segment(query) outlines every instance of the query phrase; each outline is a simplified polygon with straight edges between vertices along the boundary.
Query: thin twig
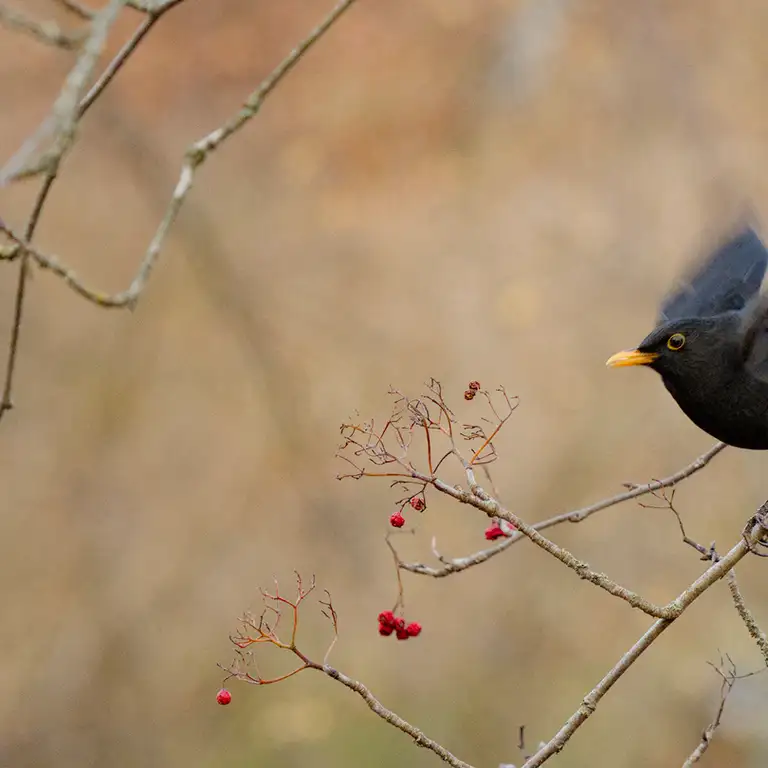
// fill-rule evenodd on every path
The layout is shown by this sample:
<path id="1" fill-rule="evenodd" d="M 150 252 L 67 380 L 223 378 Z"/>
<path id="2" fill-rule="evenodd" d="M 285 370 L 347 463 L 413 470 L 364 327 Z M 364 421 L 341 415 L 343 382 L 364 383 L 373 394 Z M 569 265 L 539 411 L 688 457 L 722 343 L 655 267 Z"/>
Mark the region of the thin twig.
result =
<path id="1" fill-rule="evenodd" d="M 27 281 L 29 272 L 28 253 L 23 251 L 17 280 L 12 327 L 5 372 L 2 397 L 0 401 L 0 419 L 13 407 L 12 396 L 13 380 L 16 364 Z M 57 170 L 55 166 L 47 175 L 36 198 L 32 212 L 26 226 L 24 240 L 28 243 L 33 236 L 39 221 L 47 197 L 56 178 Z"/>
<path id="2" fill-rule="evenodd" d="M 721 675 L 722 681 L 719 705 L 714 719 L 702 733 L 701 739 L 699 743 L 683 764 L 682 768 L 689 768 L 699 761 L 709 747 L 714 734 L 717 729 L 720 725 L 726 702 L 737 678 L 734 667 L 727 672 L 723 672 L 720 668 L 716 671 Z"/>
<path id="3" fill-rule="evenodd" d="M 72 12 L 80 18 L 86 20 L 91 20 L 95 14 L 93 10 L 87 7 L 76 0 L 58 0 L 58 2 L 68 10 Z"/>

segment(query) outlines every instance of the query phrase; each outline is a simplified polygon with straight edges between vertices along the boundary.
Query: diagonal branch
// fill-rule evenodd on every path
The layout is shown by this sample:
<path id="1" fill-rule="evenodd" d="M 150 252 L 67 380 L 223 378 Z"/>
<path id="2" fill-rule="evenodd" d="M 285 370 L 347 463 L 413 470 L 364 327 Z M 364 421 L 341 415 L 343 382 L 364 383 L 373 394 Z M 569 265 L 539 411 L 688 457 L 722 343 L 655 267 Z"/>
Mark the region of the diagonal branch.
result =
<path id="1" fill-rule="evenodd" d="M 727 554 L 714 564 L 669 605 L 676 608 L 675 618 L 657 620 L 621 658 L 583 700 L 578 708 L 553 738 L 539 749 L 530 759 L 525 762 L 522 768 L 536 768 L 561 751 L 579 727 L 594 713 L 599 702 L 607 692 L 674 620 L 705 591 L 722 578 L 765 536 L 766 530 L 758 520 L 752 527 L 749 533 L 738 542 Z M 768 509 L 768 501 L 760 510 L 764 515 Z"/>
<path id="2" fill-rule="evenodd" d="M 581 522 L 596 513 L 632 499 L 669 487 L 673 486 L 704 468 L 718 454 L 727 446 L 723 443 L 717 443 L 711 448 L 688 465 L 668 477 L 641 485 L 637 485 L 625 492 L 602 500 L 586 507 L 553 516 L 530 525 L 533 530 L 540 531 L 567 522 L 576 523 Z M 415 573 L 440 578 L 457 573 L 484 562 L 505 550 L 522 539 L 524 534 L 517 532 L 498 544 L 460 558 L 443 559 L 443 567 L 434 567 L 419 563 L 401 563 L 400 568 Z"/>
<path id="3" fill-rule="evenodd" d="M 28 247 L 33 237 L 49 194 L 57 177 L 61 158 L 50 166 L 35 200 L 34 206 L 26 225 L 23 238 L 15 238 L 14 250 L 4 258 L 15 258 L 21 255 L 21 263 L 18 274 L 14 303 L 13 316 L 2 394 L 0 401 L 0 421 L 8 410 L 12 408 L 12 392 L 26 292 L 26 287 L 30 269 L 30 254 L 20 246 Z M 74 121 L 76 125 L 87 110 L 102 93 L 151 27 L 166 12 L 184 0 L 167 0 L 161 7 L 156 8 L 118 53 L 78 105 Z M 93 19 L 91 37 L 99 30 L 95 21 L 97 14 L 85 10 L 89 18 Z M 80 66 L 80 61 L 89 54 L 86 46 L 75 69 Z M 81 93 L 82 87 L 78 86 L 77 93 Z M 23 146 L 16 158 L 24 151 Z"/>
<path id="4" fill-rule="evenodd" d="M 43 43 L 67 50 L 78 49 L 84 38 L 83 32 L 69 33 L 62 30 L 58 24 L 51 20 L 39 21 L 30 18 L 4 5 L 0 5 L 0 25 L 5 26 L 9 29 L 22 32 Z"/>
<path id="5" fill-rule="evenodd" d="M 51 113 L 0 172 L 0 187 L 12 180 L 27 178 L 55 170 L 74 142 L 79 115 L 80 100 L 93 70 L 104 47 L 109 32 L 126 0 L 110 0 L 106 7 L 94 16 L 91 26 L 91 31 L 74 66 L 67 77 L 63 87 L 52 108 Z M 34 157 L 40 145 L 52 137 L 52 146 L 38 157 Z"/>
<path id="6" fill-rule="evenodd" d="M 320 665 L 310 662 L 309 667 L 323 672 L 333 679 L 338 681 L 359 695 L 373 712 L 394 727 L 402 731 L 411 737 L 417 745 L 431 751 L 453 768 L 472 768 L 471 765 L 459 759 L 437 742 L 429 738 L 423 732 L 383 705 L 364 684 L 350 677 L 327 665 Z"/>
<path id="7" fill-rule="evenodd" d="M 664 607 L 656 605 L 611 579 L 604 574 L 591 570 L 587 563 L 579 560 L 567 550 L 554 543 L 488 495 L 478 486 L 473 484 L 469 491 L 450 485 L 442 480 L 413 471 L 412 477 L 429 483 L 439 491 L 448 495 L 463 503 L 473 506 L 492 518 L 501 518 L 510 524 L 539 547 L 576 572 L 579 577 L 624 600 L 632 606 L 653 617 L 668 619 L 676 618 L 676 610 L 672 605 Z"/>

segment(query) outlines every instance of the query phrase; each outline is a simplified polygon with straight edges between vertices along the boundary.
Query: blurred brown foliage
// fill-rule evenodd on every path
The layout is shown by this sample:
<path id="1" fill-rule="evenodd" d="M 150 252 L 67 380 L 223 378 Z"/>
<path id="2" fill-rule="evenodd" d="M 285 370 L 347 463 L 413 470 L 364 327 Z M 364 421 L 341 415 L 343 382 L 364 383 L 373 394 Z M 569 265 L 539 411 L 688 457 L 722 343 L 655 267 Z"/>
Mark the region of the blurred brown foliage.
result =
<path id="1" fill-rule="evenodd" d="M 0 764 L 10 766 L 435 765 L 435 759 L 386 726 L 344 688 L 306 674 L 264 690 L 235 686 L 232 706 L 217 708 L 214 698 L 237 614 L 258 601 L 257 585 L 299 569 L 332 591 L 341 625 L 332 663 L 366 682 L 382 700 L 463 758 L 481 766 L 517 761 L 517 724 L 526 723 L 530 740 L 548 739 L 650 620 L 586 584 L 527 543 L 466 574 L 437 581 L 405 574 L 408 613 L 426 627 L 417 642 L 377 642 L 375 614 L 391 603 L 396 584 L 383 538 L 393 496 L 382 483 L 336 483 L 333 457 L 339 423 L 353 411 L 385 415 L 387 385 L 413 390 L 432 374 L 460 396 L 469 379 L 502 383 L 522 401 L 501 442 L 494 474 L 506 504 L 531 521 L 679 468 L 712 442 L 685 419 L 652 374 L 608 372 L 606 356 L 644 336 L 670 278 L 748 203 L 760 214 L 768 203 L 767 11 L 758 1 L 618 4 L 605 0 L 397 0 L 385 4 L 361 0 L 277 90 L 259 117 L 204 167 L 136 312 L 106 312 L 84 302 L 49 274 L 31 282 L 13 410 L 0 428 L 0 567 L 4 613 L 0 658 Z M 44 216 L 36 242 L 109 291 L 126 286 L 171 193 L 185 146 L 223 121 L 323 12 L 315 2 L 201 2 L 184 3 L 159 24 L 86 119 Z M 618 685 L 553 766 L 668 766 L 682 763 L 717 708 L 720 681 L 706 664 L 727 650 L 744 672 L 761 662 L 722 585 L 705 596 Z M 627 504 L 552 534 L 582 558 L 651 599 L 664 603 L 704 568 L 682 544 L 672 515 Z M 729 450 L 678 491 L 677 503 L 694 538 L 730 545 L 767 491 L 764 455 Z M 46 115 L 72 57 L 0 28 L 0 154 L 8 158 Z M 738 683 L 705 764 L 743 768 L 765 764 L 764 677 Z M 423 516 L 411 555 L 427 559 L 432 534 L 448 555 L 480 549 L 487 520 L 436 498 Z M 764 562 L 750 557 L 739 569 L 741 587 L 760 620 L 768 594 Z M 23 222 L 37 186 L 32 182 L 0 190 L 0 213 L 12 226 Z M 15 268 L 3 265 L 1 338 L 9 333 Z M 106 52 L 114 53 L 136 22 L 127 11 Z M 320 617 L 304 629 L 322 649 L 328 632 Z M 53 14 L 48 0 L 29 0 L 29 13 Z"/>

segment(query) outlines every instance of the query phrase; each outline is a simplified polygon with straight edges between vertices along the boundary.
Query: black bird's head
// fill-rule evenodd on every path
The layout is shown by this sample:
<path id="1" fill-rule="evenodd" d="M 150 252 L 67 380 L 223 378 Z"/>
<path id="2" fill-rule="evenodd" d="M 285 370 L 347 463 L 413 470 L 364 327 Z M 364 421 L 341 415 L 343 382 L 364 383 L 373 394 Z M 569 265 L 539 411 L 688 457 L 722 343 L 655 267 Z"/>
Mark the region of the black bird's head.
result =
<path id="1" fill-rule="evenodd" d="M 605 365 L 613 367 L 645 365 L 659 373 L 666 382 L 687 381 L 691 387 L 711 379 L 714 374 L 721 376 L 732 370 L 731 361 L 735 360 L 738 353 L 738 332 L 740 319 L 736 312 L 712 317 L 679 319 L 667 322 L 654 329 L 635 349 L 622 351 L 609 358 Z"/>
<path id="2" fill-rule="evenodd" d="M 619 352 L 606 361 L 609 366 L 647 366 L 659 373 L 666 388 L 689 418 L 702 429 L 726 444 L 752 449 L 768 449 L 768 293 L 760 296 L 760 289 L 768 264 L 768 252 L 753 229 L 746 227 L 727 239 L 706 256 L 662 302 L 656 327 L 635 349 Z"/>

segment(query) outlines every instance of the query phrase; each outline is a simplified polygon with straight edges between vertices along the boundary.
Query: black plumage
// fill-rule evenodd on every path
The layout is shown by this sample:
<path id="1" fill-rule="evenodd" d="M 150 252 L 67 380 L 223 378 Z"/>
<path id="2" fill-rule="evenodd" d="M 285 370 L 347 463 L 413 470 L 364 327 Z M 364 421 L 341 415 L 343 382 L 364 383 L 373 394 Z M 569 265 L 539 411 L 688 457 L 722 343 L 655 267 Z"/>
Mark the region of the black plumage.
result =
<path id="1" fill-rule="evenodd" d="M 646 365 L 659 373 L 667 389 L 687 416 L 704 431 L 727 444 L 748 449 L 768 449 L 768 297 L 759 293 L 768 263 L 768 251 L 751 227 L 731 238 L 706 257 L 662 303 L 657 326 L 635 349 L 617 353 L 606 362 L 610 366 Z"/>

